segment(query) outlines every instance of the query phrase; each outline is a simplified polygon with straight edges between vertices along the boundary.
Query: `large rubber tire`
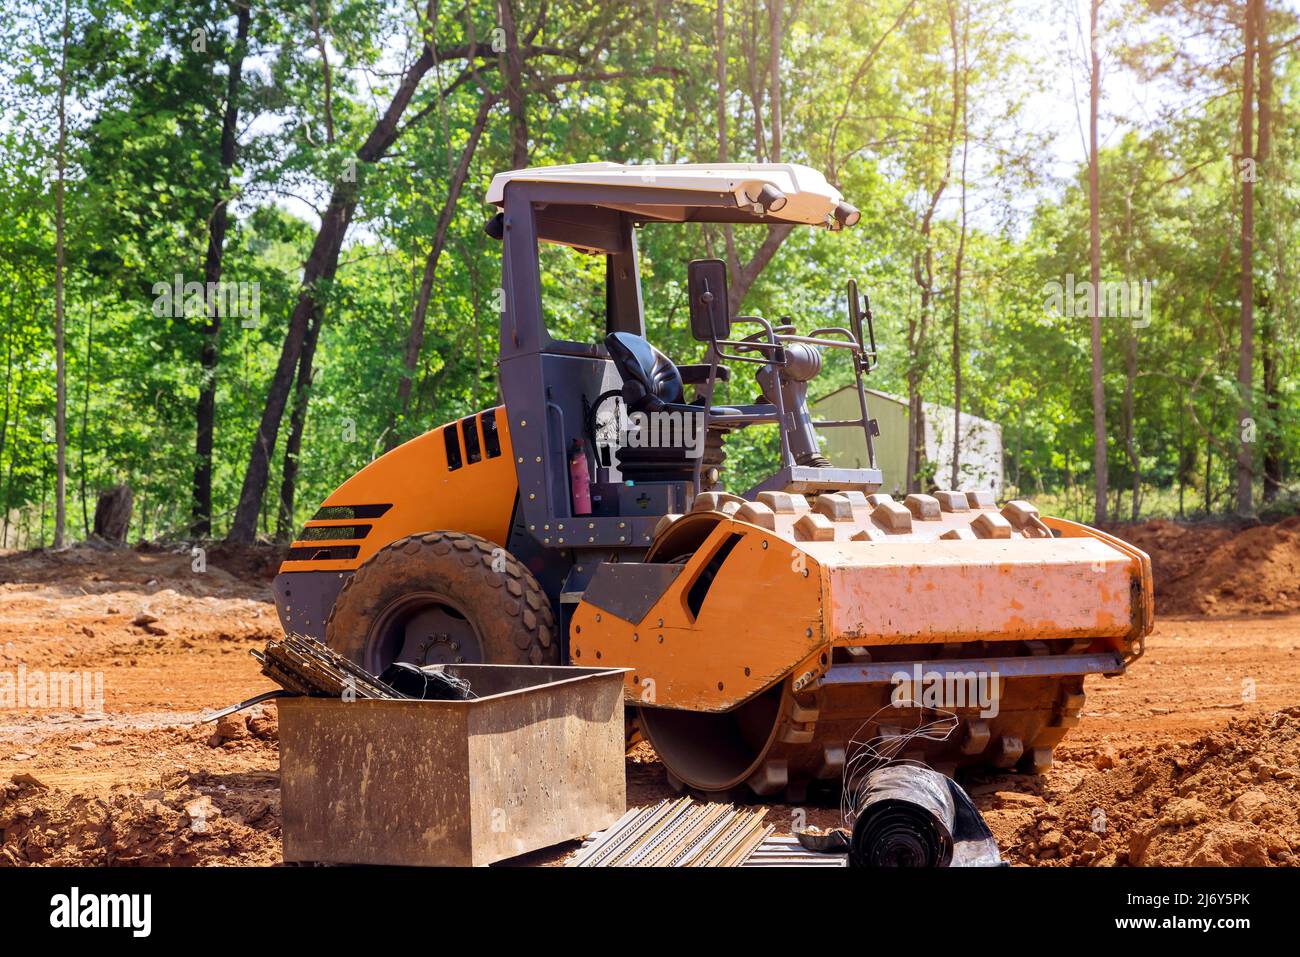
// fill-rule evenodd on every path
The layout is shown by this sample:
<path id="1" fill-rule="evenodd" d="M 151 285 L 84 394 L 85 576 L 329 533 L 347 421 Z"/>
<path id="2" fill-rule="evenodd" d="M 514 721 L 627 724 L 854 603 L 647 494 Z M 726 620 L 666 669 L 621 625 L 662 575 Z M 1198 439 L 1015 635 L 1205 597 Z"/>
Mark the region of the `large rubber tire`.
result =
<path id="1" fill-rule="evenodd" d="M 407 605 L 433 602 L 429 595 L 445 598 L 445 605 L 466 619 L 480 648 L 464 658 L 494 664 L 556 664 L 560 655 L 557 631 L 551 604 L 533 574 L 505 550 L 479 536 L 447 531 L 435 531 L 396 540 L 377 552 L 358 569 L 339 594 L 325 625 L 326 644 L 377 674 L 400 655 L 379 654 L 377 627 L 390 628 L 386 621 Z"/>

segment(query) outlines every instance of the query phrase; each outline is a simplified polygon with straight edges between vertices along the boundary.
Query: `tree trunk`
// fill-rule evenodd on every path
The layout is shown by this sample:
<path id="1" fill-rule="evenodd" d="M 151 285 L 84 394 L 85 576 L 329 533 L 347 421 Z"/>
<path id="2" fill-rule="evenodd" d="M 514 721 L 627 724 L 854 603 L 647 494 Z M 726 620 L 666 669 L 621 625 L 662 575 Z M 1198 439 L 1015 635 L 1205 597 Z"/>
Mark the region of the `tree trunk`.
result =
<path id="1" fill-rule="evenodd" d="M 527 168 L 529 131 L 524 90 L 523 67 L 524 60 L 519 41 L 517 24 L 513 7 L 514 0 L 500 0 L 500 11 L 505 43 L 504 64 L 505 95 L 511 122 L 512 167 L 518 169 Z"/>
<path id="2" fill-rule="evenodd" d="M 83 518 L 83 535 L 88 537 L 90 533 L 87 494 L 86 441 L 88 426 L 88 415 L 91 385 L 91 366 L 93 333 L 94 303 L 87 315 L 85 364 L 84 369 L 83 407 L 79 435 L 79 476 L 81 507 Z"/>
<path id="3" fill-rule="evenodd" d="M 757 159 L 762 160 L 765 151 L 772 162 L 781 162 L 783 126 L 779 72 L 780 54 L 783 37 L 779 0 L 768 0 L 769 50 L 766 70 L 771 114 L 769 118 L 770 150 L 764 147 L 761 108 L 761 82 L 751 59 L 750 82 L 750 99 L 754 106 Z M 753 285 L 793 230 L 793 225 L 774 224 L 768 226 L 764 239 L 750 260 L 742 265 L 739 261 L 731 227 L 724 226 L 730 275 L 728 293 L 729 308 L 738 313 Z M 721 88 L 725 86 L 726 66 L 723 45 L 719 42 L 718 74 L 720 89 L 718 106 L 720 121 L 719 137 L 723 147 L 721 154 L 725 162 L 725 94 Z M 725 26 L 720 2 L 716 20 L 716 28 L 721 41 Z"/>
<path id="4" fill-rule="evenodd" d="M 1131 472 L 1131 520 L 1137 521 L 1140 507 L 1141 493 L 1140 487 L 1141 477 L 1140 457 L 1136 449 L 1135 428 L 1135 388 L 1138 369 L 1138 347 L 1137 336 L 1130 328 L 1125 336 L 1126 352 L 1126 370 L 1124 402 L 1125 447 Z"/>
<path id="5" fill-rule="evenodd" d="M 1263 501 L 1272 504 L 1277 498 L 1283 482 L 1282 440 L 1279 425 L 1280 403 L 1277 352 L 1277 318 L 1269 291 L 1261 288 L 1258 292 L 1260 312 L 1260 340 L 1263 393 L 1268 422 L 1263 434 Z M 1266 0 L 1258 0 L 1256 5 L 1257 21 L 1256 26 L 1258 54 L 1258 135 L 1256 149 L 1259 219 L 1267 224 L 1267 202 L 1273 193 L 1269 163 L 1271 151 L 1273 112 L 1273 50 L 1269 37 Z"/>
<path id="6" fill-rule="evenodd" d="M 302 288 L 290 318 L 280 357 L 270 383 L 263 414 L 253 441 L 238 504 L 227 540 L 237 543 L 251 543 L 255 537 L 257 520 L 269 478 L 269 467 L 294 375 L 317 301 L 317 284 L 333 273 L 359 197 L 357 178 L 336 181 L 311 252 L 305 265 Z M 382 158 L 401 132 L 398 124 L 417 87 L 434 62 L 433 49 L 428 44 L 407 72 L 388 106 L 357 153 L 359 164 L 373 164 Z"/>
<path id="7" fill-rule="evenodd" d="M 913 278 L 920 292 L 920 302 L 917 319 L 908 322 L 908 363 L 907 374 L 909 411 L 906 491 L 921 491 L 920 478 L 925 465 L 923 406 L 920 390 L 927 364 L 926 352 L 935 296 L 934 285 L 934 247 L 932 239 L 933 218 L 952 175 L 952 165 L 961 95 L 960 90 L 961 73 L 959 59 L 954 55 L 951 79 L 951 108 L 946 137 L 943 142 L 944 170 L 941 179 L 933 190 L 919 229 L 923 250 L 913 257 Z M 956 50 L 956 23 L 955 0 L 950 0 L 948 7 L 950 28 L 953 33 L 953 46 Z"/>
<path id="8" fill-rule="evenodd" d="M 780 0 L 767 0 L 769 27 L 769 58 L 768 71 L 771 123 L 771 160 L 775 163 L 781 162 L 783 129 L 780 66 L 780 57 L 782 38 L 781 7 Z"/>
<path id="9" fill-rule="evenodd" d="M 1014 473 L 1013 483 L 1015 487 L 1017 497 L 1021 496 L 1021 469 L 1023 438 L 1024 414 L 1024 402 L 1020 402 L 1018 411 Z"/>
<path id="10" fill-rule="evenodd" d="M 304 341 L 295 388 L 294 404 L 291 412 L 289 433 L 287 438 L 283 464 L 275 540 L 281 542 L 291 541 L 296 528 L 294 521 L 294 508 L 300 453 L 311 389 L 314 378 L 314 355 L 324 314 L 324 305 L 319 305 L 316 309 Z"/>
<path id="11" fill-rule="evenodd" d="M 1180 383 L 1179 390 L 1179 415 L 1178 438 L 1179 457 L 1178 474 L 1178 515 L 1181 520 L 1185 517 L 1185 495 L 1187 480 L 1191 470 L 1194 466 L 1194 453 L 1189 450 L 1186 443 L 1185 428 L 1184 389 Z"/>
<path id="12" fill-rule="evenodd" d="M 7 545 L 10 525 L 10 510 L 7 506 L 13 499 L 15 461 L 17 457 L 15 441 L 15 446 L 11 451 L 5 479 L 5 490 L 4 501 L 7 505 L 3 510 L 3 531 L 0 535 L 0 541 Z M 27 381 L 27 370 L 24 365 L 20 371 L 15 397 L 14 420 L 14 430 L 16 434 L 21 434 L 21 428 L 23 420 L 25 389 Z"/>
<path id="13" fill-rule="evenodd" d="M 1273 327 L 1274 317 L 1269 313 L 1261 329 L 1261 350 L 1262 384 L 1265 407 L 1268 417 L 1268 426 L 1263 433 L 1263 500 L 1266 504 L 1275 502 L 1281 490 L 1284 478 L 1284 468 L 1280 432 L 1278 428 L 1281 406 L 1278 388 L 1278 364 Z"/>
<path id="14" fill-rule="evenodd" d="M 1212 505 L 1211 486 L 1212 476 L 1213 454 L 1213 447 L 1207 436 L 1206 447 L 1206 453 L 1204 487 L 1204 508 L 1206 516 L 1210 516 Z"/>
<path id="15" fill-rule="evenodd" d="M 9 289 L 9 300 L 8 321 L 4 327 L 6 350 L 6 361 L 3 411 L 0 414 L 0 462 L 2 462 L 8 433 L 8 421 L 10 409 L 13 362 L 13 341 L 16 334 L 17 324 L 14 320 L 13 300 L 14 296 L 13 288 Z M 0 503 L 0 510 L 7 511 L 7 500 Z M 6 547 L 4 541 L 0 537 L 0 548 Z"/>
<path id="16" fill-rule="evenodd" d="M 64 1 L 58 95 L 58 126 L 56 204 L 55 321 L 56 373 L 56 487 L 54 548 L 62 548 L 65 542 L 66 506 L 66 389 L 65 324 L 65 207 L 67 56 L 70 22 L 68 4 Z"/>
<path id="17" fill-rule="evenodd" d="M 963 26 L 961 55 L 962 73 L 961 106 L 963 143 L 962 147 L 959 242 L 954 264 L 954 285 L 951 353 L 954 383 L 953 446 L 950 488 L 957 491 L 960 487 L 962 376 L 961 351 L 961 311 L 964 256 L 967 236 L 967 169 L 969 134 L 967 99 L 969 80 L 967 53 L 969 33 L 969 11 L 967 7 Z M 952 26 L 954 59 L 958 56 L 955 22 Z"/>
<path id="18" fill-rule="evenodd" d="M 208 538 L 211 534 L 213 457 L 219 340 L 222 317 L 214 307 L 213 297 L 207 297 L 208 319 L 200 358 L 201 380 L 196 412 L 196 460 L 193 481 L 192 517 L 190 533 L 193 538 Z M 230 60 L 220 144 L 221 182 L 214 197 L 204 269 L 205 284 L 220 283 L 223 264 L 224 241 L 228 226 L 228 204 L 232 170 L 236 157 L 237 147 L 236 138 L 239 108 L 238 99 L 251 15 L 250 5 L 242 2 L 237 9 L 236 37 Z"/>
<path id="19" fill-rule="evenodd" d="M 93 531 L 96 536 L 110 542 L 123 543 L 129 530 L 132 514 L 133 494 L 129 485 L 124 483 L 100 493 L 95 510 Z"/>
<path id="20" fill-rule="evenodd" d="M 294 403 L 290 415 L 290 428 L 285 447 L 275 537 L 278 542 L 291 541 L 295 530 L 294 508 L 302 442 L 311 390 L 314 380 L 314 355 L 324 314 L 324 304 L 316 303 L 303 345 L 295 385 Z M 335 141 L 332 96 L 332 75 L 327 46 L 321 29 L 317 0 L 311 0 L 312 26 L 317 48 L 321 57 L 324 89 L 323 109 L 326 128 L 326 144 L 332 147 Z M 331 270 L 327 279 L 332 280 L 335 272 Z"/>
<path id="21" fill-rule="evenodd" d="M 930 320 L 931 302 L 931 279 L 921 284 L 919 314 L 915 319 L 910 318 L 908 327 L 909 363 L 906 375 L 908 390 L 908 416 L 906 470 L 904 491 L 909 493 L 920 491 L 920 474 L 923 468 L 925 459 L 924 428 L 922 420 L 923 402 L 920 392 L 922 377 L 922 350 Z M 923 239 L 927 247 L 923 260 L 926 264 L 926 274 L 932 276 L 932 251 L 930 247 L 929 221 L 927 219 L 923 232 Z M 914 265 L 914 273 L 921 275 L 919 267 Z"/>
<path id="22" fill-rule="evenodd" d="M 445 245 L 449 227 L 473 157 L 485 128 L 489 113 L 496 101 L 494 94 L 484 94 L 477 116 L 450 180 L 449 189 L 438 218 L 432 243 L 426 261 L 406 345 L 403 373 L 399 381 L 397 393 L 397 406 L 390 418 L 386 448 L 392 450 L 398 443 L 399 423 L 404 420 L 409 408 L 410 395 L 425 336 L 427 313 L 438 262 Z"/>
<path id="23" fill-rule="evenodd" d="M 725 0 L 717 0 L 715 15 L 715 35 L 717 99 L 716 103 L 717 123 L 718 161 L 722 163 L 727 162 L 728 147 L 727 138 L 727 60 L 726 43 Z"/>
<path id="24" fill-rule="evenodd" d="M 767 136 L 763 114 L 762 105 L 764 84 L 760 77 L 758 68 L 760 61 L 758 46 L 759 19 L 758 0 L 749 0 L 748 32 L 742 34 L 743 61 L 747 67 L 748 94 L 752 110 L 754 123 L 753 127 L 755 151 L 754 160 L 761 163 L 769 161 L 767 149 Z"/>
<path id="25" fill-rule="evenodd" d="M 1241 142 L 1242 202 L 1240 245 L 1240 338 L 1238 372 L 1239 399 L 1236 509 L 1239 514 L 1248 515 L 1253 512 L 1253 461 L 1252 446 L 1256 430 L 1253 426 L 1254 298 L 1253 268 L 1255 155 L 1253 151 L 1255 42 L 1259 0 L 1247 0 L 1243 29 L 1244 46 L 1243 85 L 1240 127 Z"/>
<path id="26" fill-rule="evenodd" d="M 332 74 L 327 45 L 322 34 L 317 0 L 311 0 L 310 5 L 312 30 L 316 45 L 322 61 L 323 101 L 323 109 L 326 128 L 326 143 L 333 146 L 334 138 L 333 103 L 332 94 Z"/>
<path id="27" fill-rule="evenodd" d="M 1095 522 L 1099 524 L 1107 521 L 1108 464 L 1101 325 L 1099 312 L 1101 271 L 1100 206 L 1099 185 L 1099 135 L 1098 126 L 1100 91 L 1100 60 L 1098 48 L 1098 27 L 1100 0 L 1090 0 L 1090 89 L 1089 158 L 1090 276 L 1092 295 L 1090 308 L 1091 374 L 1094 444 Z"/>
<path id="28" fill-rule="evenodd" d="M 726 164 L 729 154 L 727 106 L 728 87 L 727 70 L 727 42 L 725 0 L 717 0 L 715 16 L 716 84 L 717 140 L 717 161 Z M 734 227 L 730 224 L 723 224 L 724 252 L 730 275 L 734 277 L 739 270 L 739 262 L 735 242 Z M 728 289 L 729 309 L 734 312 L 739 311 L 740 303 L 731 298 L 731 288 Z"/>
<path id="29" fill-rule="evenodd" d="M 731 277 L 728 292 L 728 301 L 732 312 L 739 312 L 752 286 L 775 255 L 785 240 L 793 230 L 793 225 L 769 225 L 764 240 L 749 261 L 731 270 Z"/>
<path id="30" fill-rule="evenodd" d="M 1136 447 L 1135 427 L 1135 393 L 1138 371 L 1138 340 L 1132 317 L 1123 317 L 1125 324 L 1125 349 L 1126 371 L 1123 409 L 1125 436 L 1125 448 L 1131 473 L 1131 520 L 1136 521 L 1139 515 L 1141 500 L 1141 467 L 1140 456 Z M 1130 180 L 1125 196 L 1124 245 L 1125 276 L 1122 281 L 1127 282 L 1132 274 L 1133 228 L 1133 184 Z M 1100 302 L 1100 292 L 1095 290 Z"/>
<path id="31" fill-rule="evenodd" d="M 908 380 L 909 394 L 908 421 L 909 445 L 907 463 L 907 478 L 904 491 L 908 493 L 922 491 L 921 477 L 926 465 L 924 405 L 919 390 L 919 376 L 909 371 Z"/>

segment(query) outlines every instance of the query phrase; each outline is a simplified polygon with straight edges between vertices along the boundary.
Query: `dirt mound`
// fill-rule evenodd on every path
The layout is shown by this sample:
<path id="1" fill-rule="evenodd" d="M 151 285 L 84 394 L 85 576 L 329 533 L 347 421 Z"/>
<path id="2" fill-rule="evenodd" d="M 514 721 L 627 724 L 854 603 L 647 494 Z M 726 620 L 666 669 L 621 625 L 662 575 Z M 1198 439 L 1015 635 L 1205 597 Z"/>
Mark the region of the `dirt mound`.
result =
<path id="1" fill-rule="evenodd" d="M 1300 865 L 1300 795 L 1296 770 L 1300 765 L 1300 706 L 1269 714 L 1236 720 L 1189 743 L 1159 746 L 1148 753 L 1138 749 L 1120 756 L 1106 749 L 1090 755 L 1097 772 L 1052 806 L 1041 809 L 1033 822 L 1022 827 L 1005 851 L 1016 863 L 1106 866 L 1241 866 Z"/>
<path id="2" fill-rule="evenodd" d="M 1158 614 L 1198 615 L 1233 615 L 1300 611 L 1300 516 L 1292 516 L 1275 524 L 1240 527 L 1231 525 L 1198 523 L 1184 524 L 1161 520 L 1113 527 L 1112 532 L 1147 552 L 1152 557 Z"/>
<path id="3" fill-rule="evenodd" d="M 264 583 L 268 586 L 277 573 L 288 552 L 287 546 L 263 544 L 251 545 L 235 545 L 222 542 L 208 546 L 208 560 L 233 575 L 247 581 Z"/>
<path id="4" fill-rule="evenodd" d="M 226 797 L 219 789 L 186 784 L 177 789 L 100 797 L 42 788 L 29 774 L 24 782 L 12 782 L 0 792 L 0 826 L 6 838 L 0 848 L 0 865 L 96 865 L 191 866 L 212 863 L 249 865 L 277 863 L 280 856 L 278 791 L 259 799 Z"/>
<path id="5" fill-rule="evenodd" d="M 147 545 L 132 549 L 80 544 L 62 550 L 40 549 L 0 553 L 0 586 L 12 584 L 26 586 L 49 585 L 84 595 L 135 591 L 147 593 L 164 587 L 191 597 L 234 597 L 261 600 L 269 599 L 269 585 L 281 556 L 281 549 L 264 546 L 244 548 L 216 544 L 209 546 L 178 545 L 166 547 Z"/>
<path id="6" fill-rule="evenodd" d="M 281 861 L 279 776 L 272 770 L 276 756 L 276 710 L 271 708 L 230 716 L 220 733 L 211 732 L 213 725 L 163 728 L 133 733 L 104 732 L 66 748 L 47 741 L 31 747 L 45 757 L 76 751 L 76 773 L 36 767 L 14 771 L 0 787 L 0 866 L 50 865 L 79 866 L 117 865 L 188 866 L 211 864 L 273 865 Z M 137 783 L 147 774 L 148 783 L 102 785 L 108 768 L 133 767 Z M 135 740 L 152 742 L 153 750 L 144 754 L 128 746 Z M 205 765 L 222 769 L 187 770 Z"/>

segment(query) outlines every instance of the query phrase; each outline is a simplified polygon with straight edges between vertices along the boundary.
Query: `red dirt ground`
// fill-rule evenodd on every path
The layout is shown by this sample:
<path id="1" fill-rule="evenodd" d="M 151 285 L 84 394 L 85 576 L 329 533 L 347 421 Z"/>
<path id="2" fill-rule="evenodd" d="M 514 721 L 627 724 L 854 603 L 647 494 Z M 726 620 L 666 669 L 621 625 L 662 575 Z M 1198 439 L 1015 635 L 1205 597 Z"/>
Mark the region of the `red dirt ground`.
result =
<path id="1" fill-rule="evenodd" d="M 0 554 L 0 864 L 272 864 L 280 862 L 278 760 L 273 706 L 214 726 L 196 723 L 202 714 L 271 688 L 248 652 L 281 633 L 268 588 L 278 557 L 272 548 L 208 553 L 204 571 L 188 550 L 107 550 L 79 547 L 64 551 Z M 1154 556 L 1159 620 L 1145 657 L 1121 678 L 1088 680 L 1085 718 L 1059 748 L 1057 765 L 1045 776 L 984 775 L 967 782 L 1009 861 L 1026 865 L 1297 864 L 1300 851 L 1300 520 L 1244 529 L 1151 522 L 1117 530 Z M 31 680 L 48 670 L 103 673 L 103 714 L 3 701 L 5 675 L 12 685 L 20 670 Z M 642 744 L 628 758 L 629 803 L 642 805 L 670 794 L 652 750 Z M 773 804 L 766 818 L 785 832 L 797 813 L 822 826 L 838 824 L 838 809 Z M 568 846 L 528 857 L 527 863 L 556 863 L 573 849 Z"/>

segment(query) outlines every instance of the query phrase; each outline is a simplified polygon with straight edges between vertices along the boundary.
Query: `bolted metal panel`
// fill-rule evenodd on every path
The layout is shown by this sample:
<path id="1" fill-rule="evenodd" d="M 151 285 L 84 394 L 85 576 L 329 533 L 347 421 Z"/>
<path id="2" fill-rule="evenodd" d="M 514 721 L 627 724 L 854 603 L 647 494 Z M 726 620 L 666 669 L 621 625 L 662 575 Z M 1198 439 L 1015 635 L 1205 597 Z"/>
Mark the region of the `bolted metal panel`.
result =
<path id="1" fill-rule="evenodd" d="M 593 578 L 582 596 L 582 600 L 597 608 L 635 624 L 640 622 L 685 568 L 683 564 L 621 563 L 600 563 Z"/>

